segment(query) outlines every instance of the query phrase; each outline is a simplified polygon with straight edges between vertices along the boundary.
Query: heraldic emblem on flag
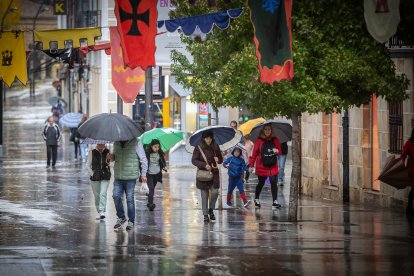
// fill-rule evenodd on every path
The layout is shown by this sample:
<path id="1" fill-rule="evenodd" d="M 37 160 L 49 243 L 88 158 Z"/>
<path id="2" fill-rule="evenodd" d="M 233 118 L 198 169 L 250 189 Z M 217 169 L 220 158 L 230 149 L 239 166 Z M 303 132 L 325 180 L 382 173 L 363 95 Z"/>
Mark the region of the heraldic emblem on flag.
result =
<path id="1" fill-rule="evenodd" d="M 138 67 L 134 69 L 129 68 L 124 65 L 123 54 L 120 44 L 120 37 L 118 31 L 115 27 L 110 27 L 111 52 L 112 74 L 112 83 L 117 92 L 124 102 L 129 103 L 133 103 L 135 100 L 145 80 L 145 71 Z"/>
<path id="2" fill-rule="evenodd" d="M 292 41 L 291 11 L 292 7 L 292 0 L 248 0 L 248 5 L 251 11 L 251 19 L 254 29 L 255 36 L 254 40 L 256 47 L 256 55 L 258 59 L 258 66 L 260 73 L 260 82 L 267 83 L 271 84 L 275 81 L 281 81 L 282 79 L 291 80 L 294 75 L 293 64 Z"/>
<path id="3" fill-rule="evenodd" d="M 149 66 L 155 66 L 155 52 L 156 48 L 155 43 L 155 38 L 157 31 L 157 0 L 115 0 L 115 14 L 117 18 L 118 25 L 117 25 L 121 40 L 121 44 L 123 49 L 124 64 L 130 68 L 134 68 L 138 66 L 145 70 Z"/>
<path id="4" fill-rule="evenodd" d="M 0 69 L 0 76 L 6 84 L 10 87 L 14 81 L 16 77 L 22 84 L 26 85 L 28 79 L 27 75 L 26 58 L 24 35 L 22 31 L 6 31 L 4 32 L 0 32 L 0 52 L 1 56 Z"/>

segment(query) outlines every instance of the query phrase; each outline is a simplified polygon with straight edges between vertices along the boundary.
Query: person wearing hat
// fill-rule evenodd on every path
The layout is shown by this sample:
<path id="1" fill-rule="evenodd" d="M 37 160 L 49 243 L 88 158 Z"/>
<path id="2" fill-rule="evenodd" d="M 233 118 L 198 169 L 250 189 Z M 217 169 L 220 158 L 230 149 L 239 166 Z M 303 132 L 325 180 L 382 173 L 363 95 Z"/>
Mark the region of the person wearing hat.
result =
<path id="1" fill-rule="evenodd" d="M 218 190 L 220 186 L 220 179 L 218 165 L 224 161 L 220 150 L 217 144 L 215 143 L 212 131 L 204 131 L 202 134 L 202 138 L 199 145 L 195 147 L 192 157 L 192 164 L 200 170 L 211 171 L 213 176 L 210 181 L 202 181 L 196 178 L 196 187 L 200 189 L 201 195 L 202 208 L 205 222 L 214 221 L 216 220 L 213 210 L 215 206 L 218 196 Z"/>

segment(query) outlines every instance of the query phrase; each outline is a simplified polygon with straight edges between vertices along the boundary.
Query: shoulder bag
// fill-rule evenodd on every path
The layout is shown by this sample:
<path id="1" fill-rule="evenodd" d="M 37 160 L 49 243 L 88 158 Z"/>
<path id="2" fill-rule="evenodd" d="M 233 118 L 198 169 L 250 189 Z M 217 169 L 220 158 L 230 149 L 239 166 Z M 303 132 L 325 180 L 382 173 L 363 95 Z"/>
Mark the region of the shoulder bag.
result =
<path id="1" fill-rule="evenodd" d="M 196 180 L 199 181 L 207 182 L 212 180 L 213 179 L 213 175 L 211 171 L 203 170 L 202 170 L 198 168 L 197 171 L 196 176 Z M 203 157 L 203 158 L 207 165 L 208 163 L 208 162 L 206 157 L 201 147 L 199 145 L 198 147 Z"/>

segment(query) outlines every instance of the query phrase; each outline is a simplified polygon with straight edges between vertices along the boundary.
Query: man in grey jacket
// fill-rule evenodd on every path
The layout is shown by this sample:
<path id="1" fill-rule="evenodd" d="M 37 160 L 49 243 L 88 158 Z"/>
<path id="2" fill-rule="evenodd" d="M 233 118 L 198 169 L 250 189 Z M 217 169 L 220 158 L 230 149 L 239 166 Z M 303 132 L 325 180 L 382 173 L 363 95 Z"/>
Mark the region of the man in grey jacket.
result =
<path id="1" fill-rule="evenodd" d="M 61 132 L 59 128 L 54 122 L 54 121 L 53 117 L 49 117 L 48 122 L 45 126 L 43 130 L 42 136 L 46 143 L 47 151 L 47 164 L 46 168 L 49 168 L 51 159 L 52 159 L 52 167 L 54 168 L 56 163 L 57 155 L 57 149 L 58 143 L 61 137 Z"/>

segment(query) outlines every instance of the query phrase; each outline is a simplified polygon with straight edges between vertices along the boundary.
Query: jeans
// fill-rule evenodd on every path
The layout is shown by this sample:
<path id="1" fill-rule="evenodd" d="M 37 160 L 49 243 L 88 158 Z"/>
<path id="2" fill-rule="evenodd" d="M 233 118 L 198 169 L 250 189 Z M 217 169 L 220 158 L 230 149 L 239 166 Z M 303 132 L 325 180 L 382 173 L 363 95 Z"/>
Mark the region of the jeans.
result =
<path id="1" fill-rule="evenodd" d="M 50 164 L 51 158 L 52 160 L 52 166 L 55 166 L 57 157 L 57 145 L 47 145 L 47 163 L 48 167 Z"/>
<path id="2" fill-rule="evenodd" d="M 80 152 L 81 158 L 85 160 L 88 154 L 88 145 L 86 144 L 81 143 L 80 146 Z"/>
<path id="3" fill-rule="evenodd" d="M 115 179 L 114 182 L 113 193 L 113 197 L 117 215 L 118 218 L 125 218 L 124 208 L 123 203 L 123 194 L 126 193 L 127 206 L 128 218 L 130 222 L 135 223 L 135 203 L 134 192 L 136 181 L 135 179 L 131 180 L 125 180 Z"/>
<path id="4" fill-rule="evenodd" d="M 154 193 L 156 184 L 157 184 L 156 177 L 156 175 L 154 175 L 148 174 L 147 179 L 147 184 L 149 189 L 148 198 L 148 203 L 153 204 Z"/>
<path id="5" fill-rule="evenodd" d="M 286 160 L 287 155 L 279 155 L 278 158 L 278 181 L 276 182 L 284 182 L 284 172 Z"/>
<path id="6" fill-rule="evenodd" d="M 76 143 L 76 141 L 72 143 L 74 143 L 75 158 L 76 159 L 77 159 L 78 153 L 79 150 L 80 152 L 80 144 L 79 139 Z"/>
<path id="7" fill-rule="evenodd" d="M 95 200 L 95 205 L 97 212 L 106 212 L 107 192 L 107 191 L 109 184 L 109 180 L 102 180 L 100 181 L 91 181 L 91 185 Z"/>

